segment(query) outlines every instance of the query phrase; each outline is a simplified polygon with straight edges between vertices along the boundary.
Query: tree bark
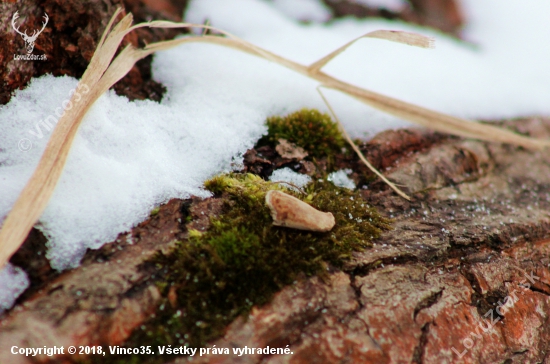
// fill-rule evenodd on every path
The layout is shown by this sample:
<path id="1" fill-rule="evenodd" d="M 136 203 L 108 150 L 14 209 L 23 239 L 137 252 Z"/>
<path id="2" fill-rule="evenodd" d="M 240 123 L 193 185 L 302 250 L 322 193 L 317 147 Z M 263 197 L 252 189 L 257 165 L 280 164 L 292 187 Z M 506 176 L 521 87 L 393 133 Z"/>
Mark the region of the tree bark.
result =
<path id="1" fill-rule="evenodd" d="M 387 176 L 412 189 L 413 200 L 409 202 L 396 196 L 382 184 L 374 183 L 362 192 L 365 198 L 394 220 L 393 228 L 376 241 L 374 247 L 354 256 L 342 270 L 332 270 L 328 279 L 305 278 L 279 292 L 271 303 L 253 309 L 249 317 L 236 319 L 228 328 L 225 335 L 211 344 L 217 347 L 290 347 L 292 355 L 210 355 L 194 358 L 196 362 L 283 363 L 319 363 L 350 362 L 381 363 L 439 363 L 544 362 L 550 342 L 548 326 L 550 285 L 549 252 L 550 157 L 545 152 L 535 152 L 509 146 L 439 136 L 433 133 L 416 130 L 383 132 L 364 146 L 364 151 L 371 151 L 375 164 L 386 167 Z M 158 250 L 168 251 L 175 240 L 185 239 L 188 226 L 180 222 L 189 214 L 195 229 L 204 230 L 208 225 L 208 217 L 218 214 L 221 206 L 213 198 L 202 201 L 171 201 L 156 215 L 98 251 L 88 253 L 81 267 L 61 275 L 27 298 L 3 318 L 0 325 L 0 362 L 27 363 L 27 357 L 9 355 L 11 345 L 34 347 L 58 345 L 119 345 L 156 310 L 160 295 L 155 285 L 154 269 L 145 263 Z M 522 132 L 543 137 L 550 137 L 550 120 L 534 118 L 507 122 Z M 37 359 L 47 363 L 52 358 L 42 357 Z"/>
<path id="2" fill-rule="evenodd" d="M 364 191 L 364 197 L 394 219 L 394 230 L 384 233 L 372 249 L 355 255 L 342 271 L 334 271 L 326 283 L 314 277 L 283 289 L 270 304 L 254 309 L 248 319 L 242 318 L 231 324 L 223 338 L 211 344 L 217 347 L 277 347 L 289 344 L 293 354 L 276 356 L 233 356 L 207 355 L 191 361 L 201 363 L 488 363 L 500 362 L 513 363 L 546 362 L 550 339 L 549 323 L 550 309 L 550 242 L 548 209 L 550 204 L 550 159 L 546 152 L 534 152 L 513 147 L 460 139 L 448 139 L 422 149 L 418 131 L 384 132 L 364 147 L 367 152 L 373 148 L 378 151 L 378 165 L 383 164 L 386 157 L 394 158 L 394 149 L 409 150 L 407 140 L 421 150 L 399 156 L 398 161 L 386 172 L 389 178 L 416 191 L 410 203 L 389 192 L 371 189 Z M 509 122 L 525 133 L 548 138 L 550 134 L 550 119 L 533 119 Z"/>

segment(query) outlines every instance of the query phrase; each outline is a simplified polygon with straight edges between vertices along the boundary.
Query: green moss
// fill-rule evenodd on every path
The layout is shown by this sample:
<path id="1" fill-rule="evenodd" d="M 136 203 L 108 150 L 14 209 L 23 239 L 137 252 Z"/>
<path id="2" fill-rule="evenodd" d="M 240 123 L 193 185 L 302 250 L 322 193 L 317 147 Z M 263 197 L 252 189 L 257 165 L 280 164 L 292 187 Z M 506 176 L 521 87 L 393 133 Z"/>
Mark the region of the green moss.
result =
<path id="1" fill-rule="evenodd" d="M 227 228 L 220 222 L 216 220 L 215 224 L 221 225 L 214 228 L 216 229 L 221 228 L 219 233 L 209 237 L 205 242 L 212 247 L 218 257 L 223 261 L 225 265 L 234 267 L 240 270 L 248 270 L 254 268 L 257 261 L 257 251 L 263 249 L 259 237 L 244 227 L 233 227 Z"/>
<path id="2" fill-rule="evenodd" d="M 168 345 L 199 347 L 220 336 L 227 325 L 240 315 L 248 313 L 253 305 L 260 305 L 269 301 L 275 292 L 295 281 L 301 275 L 326 274 L 326 268 L 329 264 L 338 267 L 355 251 L 365 249 L 385 229 L 389 229 L 389 221 L 381 216 L 360 197 L 359 193 L 339 188 L 328 182 L 315 182 L 305 187 L 306 195 L 289 192 L 323 211 L 330 211 L 335 215 L 336 224 L 332 231 L 325 233 L 308 232 L 273 226 L 271 217 L 264 200 L 267 191 L 274 188 L 285 189 L 250 174 L 230 174 L 216 177 L 206 183 L 206 187 L 225 200 L 224 213 L 212 221 L 211 227 L 205 232 L 191 231 L 189 239 L 178 244 L 176 249 L 169 255 L 158 254 L 153 263 L 166 283 L 157 285 L 165 297 L 154 319 L 135 332 L 127 343 L 128 347 Z M 173 309 L 168 300 L 168 291 L 175 289 L 177 293 L 177 306 Z M 159 363 L 168 358 L 140 356 L 143 363 Z M 110 362 L 124 362 L 127 358 L 113 356 Z"/>
<path id="3" fill-rule="evenodd" d="M 151 210 L 150 215 L 150 217 L 154 217 L 155 216 L 159 213 L 160 209 L 160 205 L 159 207 L 157 207 Z"/>
<path id="4" fill-rule="evenodd" d="M 259 141 L 258 145 L 271 145 L 275 146 L 280 138 L 285 139 L 305 149 L 311 157 L 318 158 L 329 156 L 335 153 L 339 153 L 346 144 L 337 124 L 333 122 L 328 114 L 323 114 L 316 110 L 312 109 L 304 109 L 290 114 L 284 117 L 276 116 L 267 118 L 268 134 Z"/>
<path id="5" fill-rule="evenodd" d="M 217 176 L 205 182 L 205 188 L 214 193 L 219 195 L 225 192 L 235 196 L 247 196 L 240 202 L 256 205 L 259 201 L 264 199 L 268 190 L 273 189 L 286 190 L 285 188 L 279 187 L 278 183 L 267 182 L 257 175 L 248 173 L 246 174 L 238 175 L 230 174 Z"/>

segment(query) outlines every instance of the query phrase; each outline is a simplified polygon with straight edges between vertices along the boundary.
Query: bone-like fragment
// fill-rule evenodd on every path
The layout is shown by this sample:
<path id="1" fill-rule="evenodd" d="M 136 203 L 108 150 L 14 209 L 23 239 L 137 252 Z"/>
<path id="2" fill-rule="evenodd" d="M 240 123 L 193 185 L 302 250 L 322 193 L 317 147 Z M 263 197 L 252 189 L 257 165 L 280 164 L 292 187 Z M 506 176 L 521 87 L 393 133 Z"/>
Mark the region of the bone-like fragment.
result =
<path id="1" fill-rule="evenodd" d="M 283 192 L 275 190 L 271 190 L 266 195 L 266 203 L 270 210 L 274 225 L 309 231 L 326 232 L 331 230 L 335 224 L 334 216 L 329 212 L 322 212 L 312 207 L 306 203 L 298 199 Z"/>
<path id="2" fill-rule="evenodd" d="M 278 144 L 275 149 L 281 157 L 289 159 L 294 159 L 300 161 L 307 157 L 308 153 L 301 147 L 297 146 L 293 143 L 290 143 L 288 140 L 280 138 L 278 140 Z"/>

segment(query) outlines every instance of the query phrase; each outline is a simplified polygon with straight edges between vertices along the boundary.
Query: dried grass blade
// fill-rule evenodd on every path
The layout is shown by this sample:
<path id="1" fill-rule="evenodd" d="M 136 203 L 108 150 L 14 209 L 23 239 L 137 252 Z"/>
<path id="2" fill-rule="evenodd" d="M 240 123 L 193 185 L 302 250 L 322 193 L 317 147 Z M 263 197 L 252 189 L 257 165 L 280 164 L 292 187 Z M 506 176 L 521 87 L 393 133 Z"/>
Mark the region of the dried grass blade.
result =
<path id="1" fill-rule="evenodd" d="M 122 7 L 121 9 L 120 7 L 115 10 L 115 12 L 111 17 L 102 35 L 98 44 L 97 48 L 101 48 L 104 43 L 107 36 L 110 32 L 112 27 L 118 16 L 122 11 Z"/>
<path id="2" fill-rule="evenodd" d="M 344 136 L 344 137 L 363 163 L 374 173 L 380 178 L 391 188 L 399 195 L 405 199 L 410 201 L 410 197 L 400 189 L 392 182 L 390 181 L 373 166 L 367 159 L 358 147 L 353 141 L 343 126 L 332 107 L 321 90 L 322 86 L 318 86 L 317 89 L 322 98 L 329 109 L 333 117 L 339 125 L 340 130 Z"/>
<path id="3" fill-rule="evenodd" d="M 380 39 L 387 40 L 408 45 L 423 48 L 434 48 L 435 44 L 434 38 L 422 35 L 421 34 L 402 31 L 386 30 L 377 30 L 367 34 L 367 37 Z"/>
<path id="4" fill-rule="evenodd" d="M 190 37 L 147 45 L 146 49 L 155 51 L 168 49 L 180 44 L 196 42 L 216 44 L 239 50 L 279 64 L 320 82 L 322 86 L 335 89 L 345 93 L 373 107 L 393 115 L 432 129 L 438 131 L 464 137 L 479 139 L 487 141 L 507 143 L 518 145 L 532 149 L 538 149 L 550 146 L 550 141 L 531 138 L 491 125 L 482 124 L 444 114 L 399 100 L 343 82 L 321 71 L 312 72 L 310 68 L 279 56 L 242 40 L 233 38 L 225 38 L 217 36 L 205 36 L 203 37 Z M 198 27 L 201 25 L 192 25 Z"/>
<path id="5" fill-rule="evenodd" d="M 325 87 L 336 89 L 349 95 L 369 105 L 393 115 L 424 126 L 434 130 L 459 136 L 478 139 L 493 142 L 499 142 L 512 144 L 522 146 L 531 149 L 541 149 L 550 146 L 550 141 L 523 136 L 514 132 L 498 127 L 492 125 L 482 124 L 475 122 L 441 113 L 357 87 L 337 80 L 325 74 L 319 74 L 319 79 Z"/>
<path id="6" fill-rule="evenodd" d="M 433 48 L 435 39 L 419 34 L 401 31 L 378 30 L 376 31 L 370 32 L 355 39 L 347 43 L 309 66 L 308 69 L 310 73 L 316 73 L 329 62 L 343 52 L 357 41 L 364 38 L 376 38 L 424 48 Z"/>
<path id="7" fill-rule="evenodd" d="M 6 218 L 0 231 L 0 269 L 5 265 L 11 256 L 20 246 L 46 207 L 64 168 L 70 148 L 82 119 L 90 107 L 106 90 L 132 67 L 136 60 L 124 61 L 119 55 L 113 64 L 114 68 L 108 68 L 126 30 L 130 27 L 132 20 L 131 13 L 120 21 L 107 36 L 103 37 L 79 85 L 84 85 L 88 88 L 89 92 L 81 96 L 80 100 L 76 102 L 77 92 L 72 96 L 71 101 L 74 106 L 60 118 L 55 128 L 36 169 Z M 132 54 L 131 50 L 121 52 L 122 58 Z M 111 20 L 119 14 L 118 10 Z M 100 78 L 104 82 L 99 82 Z"/>
<path id="8" fill-rule="evenodd" d="M 127 14 L 112 30 L 108 35 L 103 34 L 102 38 L 104 41 L 100 42 L 81 80 L 82 83 L 93 86 L 102 77 L 104 72 L 109 66 L 122 40 L 129 30 L 132 24 L 133 19 L 132 14 Z M 117 10 L 111 19 L 111 21 L 117 16 L 118 12 Z"/>
<path id="9" fill-rule="evenodd" d="M 139 60 L 147 56 L 153 52 L 135 48 L 131 45 L 128 45 L 115 59 L 111 64 L 97 84 L 97 89 L 100 96 L 108 90 L 113 85 L 126 75 L 135 64 Z"/>

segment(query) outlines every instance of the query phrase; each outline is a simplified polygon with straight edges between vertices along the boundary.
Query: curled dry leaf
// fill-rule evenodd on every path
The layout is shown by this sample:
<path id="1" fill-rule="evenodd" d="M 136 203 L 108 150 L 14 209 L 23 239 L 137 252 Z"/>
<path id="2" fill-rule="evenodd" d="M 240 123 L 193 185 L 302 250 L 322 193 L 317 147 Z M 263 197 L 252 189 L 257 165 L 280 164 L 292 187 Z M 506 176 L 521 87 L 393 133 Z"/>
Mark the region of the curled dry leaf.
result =
<path id="1" fill-rule="evenodd" d="M 303 148 L 296 145 L 296 144 L 292 143 L 285 139 L 281 138 L 278 140 L 278 144 L 275 149 L 280 156 L 287 159 L 294 159 L 300 161 L 309 155 Z"/>
<path id="2" fill-rule="evenodd" d="M 309 231 L 324 232 L 330 231 L 335 226 L 335 219 L 331 212 L 323 212 L 316 209 L 304 202 L 283 192 L 275 190 L 271 190 L 266 195 L 266 203 L 270 210 L 274 225 Z"/>

